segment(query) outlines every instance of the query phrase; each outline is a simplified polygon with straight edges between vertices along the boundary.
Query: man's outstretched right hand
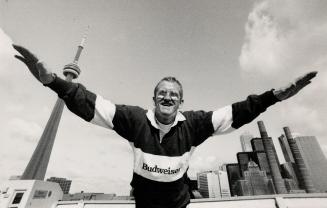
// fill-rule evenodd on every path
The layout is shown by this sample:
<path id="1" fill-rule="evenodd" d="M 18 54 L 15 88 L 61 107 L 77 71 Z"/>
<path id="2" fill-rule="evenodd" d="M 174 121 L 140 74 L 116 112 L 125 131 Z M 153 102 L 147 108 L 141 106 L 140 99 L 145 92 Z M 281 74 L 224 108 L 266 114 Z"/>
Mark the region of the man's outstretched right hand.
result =
<path id="1" fill-rule="evenodd" d="M 38 60 L 38 58 L 32 53 L 27 49 L 21 46 L 13 44 L 14 49 L 21 55 L 15 55 L 15 59 L 16 58 L 21 61 L 27 66 L 30 71 L 34 76 L 37 79 L 43 84 L 47 84 L 51 83 L 54 79 L 54 75 L 53 74 L 50 70 L 46 68 L 44 63 Z"/>

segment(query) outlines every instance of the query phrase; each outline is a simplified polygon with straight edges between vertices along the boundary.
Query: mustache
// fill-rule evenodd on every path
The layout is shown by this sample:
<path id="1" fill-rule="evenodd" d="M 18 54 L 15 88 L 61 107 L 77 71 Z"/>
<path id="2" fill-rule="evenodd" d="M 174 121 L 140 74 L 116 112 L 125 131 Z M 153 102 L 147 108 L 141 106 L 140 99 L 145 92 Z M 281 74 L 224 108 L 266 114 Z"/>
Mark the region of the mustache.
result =
<path id="1" fill-rule="evenodd" d="M 173 100 L 166 100 L 164 99 L 160 101 L 160 104 L 175 104 L 175 101 Z"/>

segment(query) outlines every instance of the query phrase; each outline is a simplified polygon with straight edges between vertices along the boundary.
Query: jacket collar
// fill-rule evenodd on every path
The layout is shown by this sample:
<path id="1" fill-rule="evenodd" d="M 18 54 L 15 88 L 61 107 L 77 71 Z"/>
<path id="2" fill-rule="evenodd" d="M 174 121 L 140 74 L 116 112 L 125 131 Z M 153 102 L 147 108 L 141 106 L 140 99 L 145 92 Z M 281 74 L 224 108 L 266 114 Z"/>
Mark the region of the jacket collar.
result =
<path id="1" fill-rule="evenodd" d="M 152 109 L 147 111 L 146 115 L 152 126 L 158 129 L 160 129 L 156 120 L 154 110 Z M 178 111 L 176 115 L 176 117 L 172 126 L 170 127 L 176 126 L 179 121 L 183 121 L 186 120 L 185 116 L 180 112 Z"/>

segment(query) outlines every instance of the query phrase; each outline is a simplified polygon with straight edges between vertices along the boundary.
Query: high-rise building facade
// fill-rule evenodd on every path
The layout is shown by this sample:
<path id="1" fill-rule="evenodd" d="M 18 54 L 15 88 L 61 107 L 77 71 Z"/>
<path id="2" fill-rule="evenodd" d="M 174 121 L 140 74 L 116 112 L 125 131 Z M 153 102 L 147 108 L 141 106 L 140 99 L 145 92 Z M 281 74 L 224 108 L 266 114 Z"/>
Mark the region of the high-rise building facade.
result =
<path id="1" fill-rule="evenodd" d="M 245 132 L 241 134 L 240 139 L 241 144 L 242 148 L 243 153 L 244 152 L 248 152 L 252 151 L 251 141 L 253 138 L 253 134 L 252 136 L 249 132 Z"/>
<path id="2" fill-rule="evenodd" d="M 248 164 L 248 170 L 244 172 L 244 180 L 250 181 L 249 182 L 251 192 L 252 190 L 252 195 L 261 195 L 268 194 L 270 193 L 268 189 L 268 179 L 266 175 L 265 171 L 261 171 L 256 163 L 252 161 L 251 160 Z"/>
<path id="3" fill-rule="evenodd" d="M 235 186 L 235 189 L 236 195 L 243 196 L 257 195 L 261 195 L 274 194 L 275 192 L 272 186 L 271 185 L 271 179 L 268 178 L 265 171 L 261 171 L 258 165 L 253 161 L 249 161 L 248 163 L 248 167 L 246 171 L 244 171 L 244 177 L 242 180 L 238 180 Z"/>
<path id="4" fill-rule="evenodd" d="M 238 180 L 235 184 L 235 195 L 233 196 L 249 196 L 253 195 L 252 189 L 251 191 L 250 188 L 249 181 L 241 179 L 242 180 Z"/>
<path id="5" fill-rule="evenodd" d="M 223 170 L 219 170 L 218 173 L 219 180 L 220 192 L 221 198 L 227 198 L 231 196 L 231 194 L 228 178 L 227 171 Z"/>
<path id="6" fill-rule="evenodd" d="M 317 192 L 316 188 L 314 186 L 313 182 L 312 177 L 309 170 L 302 153 L 301 152 L 297 143 L 293 136 L 289 127 L 284 127 L 283 129 L 289 145 L 294 159 L 295 164 L 297 169 L 296 174 L 298 181 L 299 187 L 304 190 L 308 193 L 313 193 Z"/>
<path id="7" fill-rule="evenodd" d="M 197 174 L 198 182 L 198 190 L 204 198 L 224 198 L 229 197 L 231 196 L 228 178 L 227 172 L 221 169 L 220 170 L 214 171 L 210 171 L 202 172 Z"/>
<path id="8" fill-rule="evenodd" d="M 238 163 L 230 163 L 232 164 L 227 164 L 226 167 L 228 179 L 231 195 L 232 196 L 238 195 L 237 194 L 236 189 L 235 189 L 237 181 L 241 179 L 241 175 L 239 165 Z"/>
<path id="9" fill-rule="evenodd" d="M 221 196 L 220 192 L 219 181 L 219 177 L 217 171 L 205 171 L 207 172 L 202 172 L 197 174 L 198 185 L 198 189 L 201 194 L 204 198 L 217 198 Z"/>
<path id="10" fill-rule="evenodd" d="M 281 165 L 281 173 L 283 178 L 286 179 L 293 180 L 294 186 L 292 186 L 292 189 L 299 189 L 299 184 L 296 173 L 297 172 L 297 168 L 295 164 L 296 163 L 289 162 L 287 162 Z M 288 191 L 290 191 L 289 188 Z"/>
<path id="11" fill-rule="evenodd" d="M 70 180 L 65 179 L 67 178 L 52 177 L 50 178 L 48 178 L 47 181 L 54 182 L 58 183 L 62 190 L 64 194 L 68 194 L 71 186 L 72 181 Z"/>
<path id="12" fill-rule="evenodd" d="M 294 163 L 294 158 L 292 154 L 291 150 L 286 137 L 283 135 L 281 135 L 278 139 L 284 156 L 286 162 L 290 162 Z"/>
<path id="13" fill-rule="evenodd" d="M 281 165 L 281 172 L 285 182 L 286 187 L 289 193 L 299 192 L 300 188 L 298 179 L 297 175 L 299 175 L 299 171 L 297 166 L 296 166 L 294 158 L 288 141 L 286 136 L 282 134 L 278 139 L 286 162 L 285 163 Z M 300 190 L 303 191 L 305 190 Z"/>
<path id="14" fill-rule="evenodd" d="M 295 138 L 295 140 L 298 146 L 300 152 L 310 173 L 315 189 L 319 192 L 327 192 L 327 161 L 325 156 L 315 136 L 300 136 Z"/>
<path id="15" fill-rule="evenodd" d="M 269 165 L 271 172 L 271 177 L 273 181 L 275 189 L 278 195 L 279 194 L 283 194 L 287 193 L 287 189 L 286 189 L 284 181 L 282 178 L 279 165 L 280 166 L 276 151 L 271 137 L 269 137 L 264 124 L 263 121 L 258 121 L 258 125 L 260 134 L 263 142 L 264 147 L 267 157 Z"/>
<path id="16" fill-rule="evenodd" d="M 251 140 L 251 144 L 253 151 L 264 151 L 264 148 L 263 143 L 261 138 L 254 138 Z"/>
<path id="17" fill-rule="evenodd" d="M 244 170 L 245 172 L 248 168 L 248 162 L 250 161 L 254 161 L 259 166 L 260 170 L 265 171 L 266 171 L 267 176 L 270 177 L 270 169 L 266 155 L 267 154 L 263 151 L 257 151 L 253 152 L 241 152 L 237 153 L 237 158 L 241 174 L 243 177 Z"/>

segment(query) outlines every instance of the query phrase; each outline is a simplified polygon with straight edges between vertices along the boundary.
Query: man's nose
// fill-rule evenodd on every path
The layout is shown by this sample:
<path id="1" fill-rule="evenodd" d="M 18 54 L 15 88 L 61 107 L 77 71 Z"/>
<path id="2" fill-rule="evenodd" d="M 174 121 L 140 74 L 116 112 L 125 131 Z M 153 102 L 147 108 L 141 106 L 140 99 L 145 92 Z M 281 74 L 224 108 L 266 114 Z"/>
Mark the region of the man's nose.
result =
<path id="1" fill-rule="evenodd" d="M 171 97 L 169 93 L 166 93 L 164 96 L 164 100 L 171 100 Z"/>

